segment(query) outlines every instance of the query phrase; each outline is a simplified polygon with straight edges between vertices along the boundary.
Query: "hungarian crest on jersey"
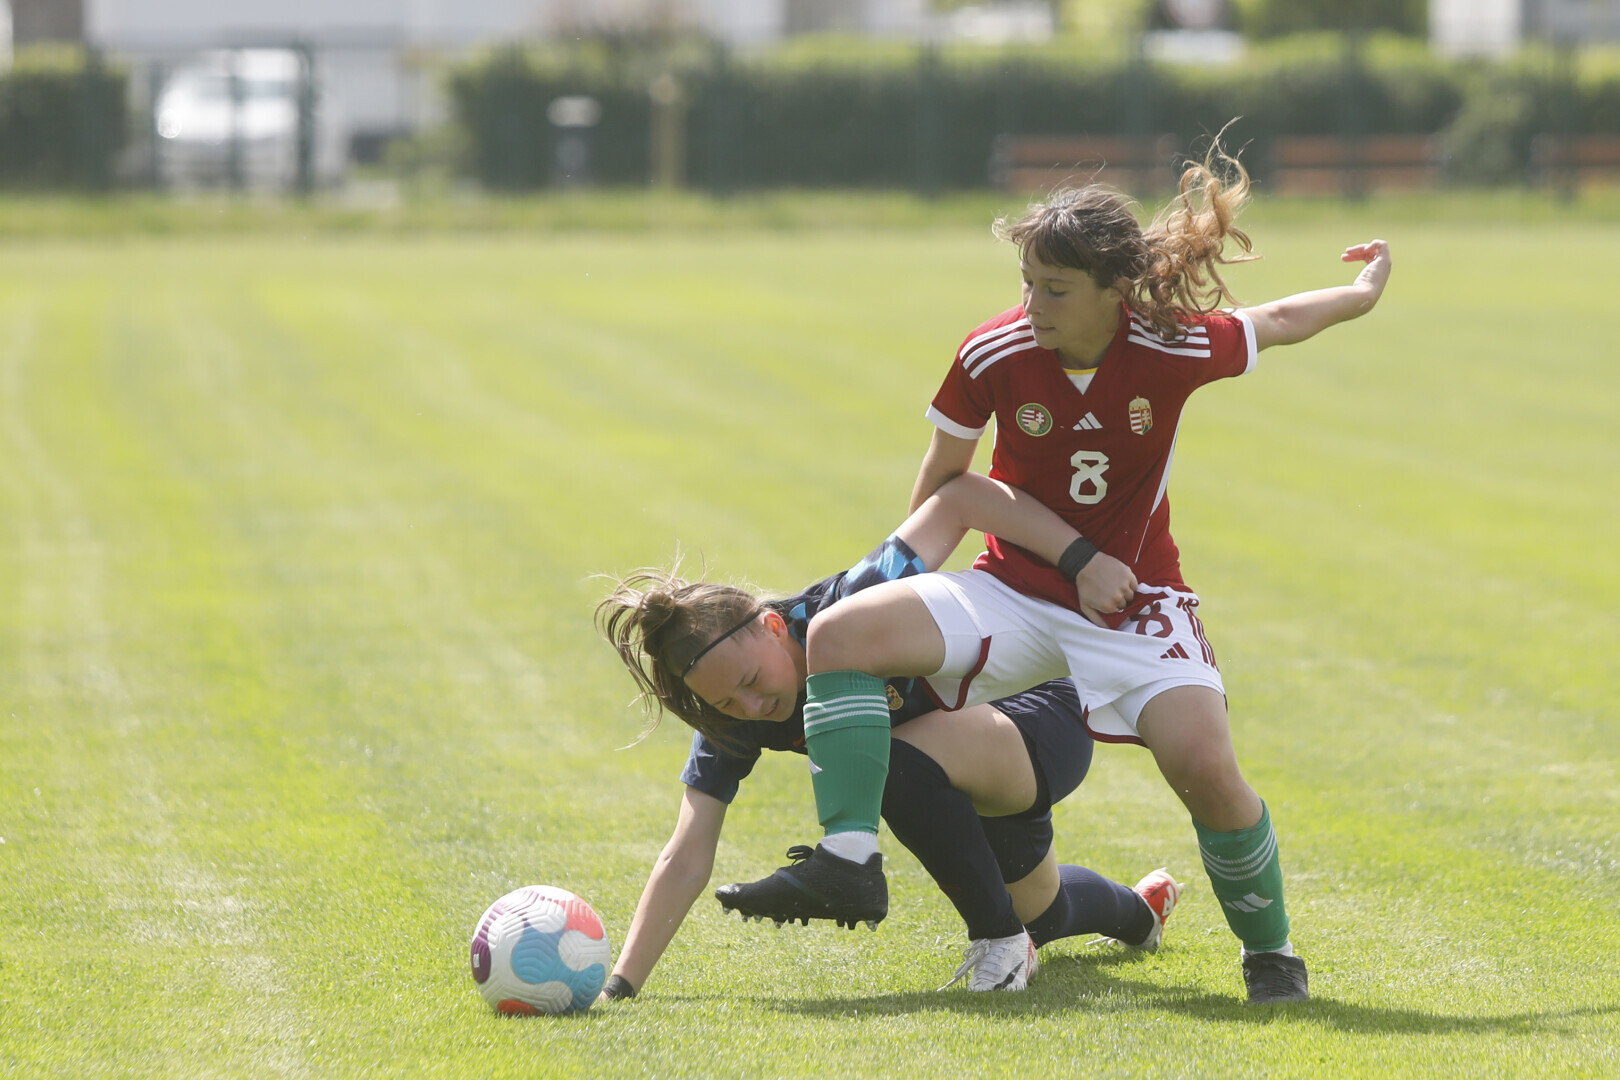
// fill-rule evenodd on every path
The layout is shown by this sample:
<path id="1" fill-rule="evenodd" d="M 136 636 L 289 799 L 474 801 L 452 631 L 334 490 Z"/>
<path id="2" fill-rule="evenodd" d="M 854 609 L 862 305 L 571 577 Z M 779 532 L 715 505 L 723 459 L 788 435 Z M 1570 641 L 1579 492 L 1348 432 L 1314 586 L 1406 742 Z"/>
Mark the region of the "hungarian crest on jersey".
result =
<path id="1" fill-rule="evenodd" d="M 1129 402 L 1128 409 L 1128 417 L 1131 430 L 1138 435 L 1144 434 L 1151 430 L 1153 423 L 1151 404 L 1146 398 L 1138 396 Z"/>
<path id="2" fill-rule="evenodd" d="M 1039 437 L 1049 432 L 1053 426 L 1053 420 L 1048 408 L 1038 403 L 1030 403 L 1021 407 L 1016 414 L 1016 420 L 1021 429 L 1031 436 Z"/>

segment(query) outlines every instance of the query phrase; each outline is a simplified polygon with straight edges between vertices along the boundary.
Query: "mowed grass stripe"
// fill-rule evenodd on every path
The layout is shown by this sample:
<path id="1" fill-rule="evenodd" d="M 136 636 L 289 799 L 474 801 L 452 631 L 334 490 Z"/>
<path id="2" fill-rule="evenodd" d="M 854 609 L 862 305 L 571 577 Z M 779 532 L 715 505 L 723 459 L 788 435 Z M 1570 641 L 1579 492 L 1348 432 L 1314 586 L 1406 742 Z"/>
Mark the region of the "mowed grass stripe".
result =
<path id="1" fill-rule="evenodd" d="M 27 1003 L 37 1023 L 65 1040 L 37 1065 L 73 1071 L 116 1054 L 185 1060 L 208 1071 L 265 1067 L 282 1074 L 300 1073 L 299 1004 L 288 995 L 255 913 L 211 854 L 184 842 L 200 823 L 184 792 L 192 755 L 175 758 L 163 734 L 179 721 L 147 675 L 175 661 L 150 649 L 159 640 L 126 616 L 150 597 L 132 597 L 119 586 L 132 555 L 118 531 L 132 520 L 96 520 L 92 511 L 110 505 L 96 483 L 131 484 L 144 499 L 173 507 L 176 501 L 142 460 L 144 449 L 95 392 L 122 359 L 100 319 L 84 322 L 58 302 L 44 313 L 27 355 L 7 358 L 7 423 L 17 452 L 17 482 L 28 491 L 22 523 L 23 614 L 32 632 L 17 656 L 19 673 L 32 692 L 21 726 L 53 744 L 55 768 L 35 780 L 41 817 L 63 821 L 65 832 L 26 829 L 17 839 L 37 874 L 12 877 L 35 921 L 28 962 L 51 974 L 44 996 Z M 108 458 L 96 470 L 84 470 L 30 422 L 30 415 L 72 416 L 95 431 Z M 184 1049 L 139 1019 L 160 1006 L 194 1018 L 189 1029 L 201 1038 Z M 70 926 L 105 923 L 114 934 L 86 956 L 63 957 L 64 933 Z M 66 891 L 41 891 L 40 869 L 73 885 Z M 252 1009 L 217 1010 L 219 1000 L 252 1001 Z M 127 1013 L 128 1024 L 108 1027 L 107 1014 Z M 24 394 L 30 375 L 44 392 Z M 96 1010 L 60 1006 L 98 1000 Z M 66 388 L 76 392 L 70 401 L 53 396 Z M 55 845 L 29 843 L 54 834 Z"/>
<path id="2" fill-rule="evenodd" d="M 497 628 L 466 606 L 461 572 L 436 544 L 443 507 L 401 483 L 400 472 L 418 463 L 395 455 L 376 429 L 365 424 L 295 427 L 303 410 L 286 417 L 261 409 L 239 426 L 246 460 L 272 445 L 290 447 L 288 495 L 284 504 L 308 495 L 309 478 L 319 478 L 310 522 L 292 531 L 315 546 L 263 553 L 272 566 L 289 570 L 314 567 L 320 589 L 292 589 L 286 614 L 315 640 L 356 643 L 318 661 L 299 656 L 300 666 L 326 674 L 334 700 L 313 718 L 292 718 L 288 726 L 301 757 L 339 765 L 319 782 L 325 799 L 354 800 L 354 810 L 376 818 L 377 834 L 335 855 L 320 874 L 352 874 L 364 884 L 358 897 L 343 894 L 342 925 L 322 928 L 334 966 L 356 980 L 389 979 L 411 985 L 459 974 L 442 949 L 447 929 L 459 938 L 459 906 L 443 903 L 401 909 L 400 896 L 438 895 L 455 884 L 440 877 L 447 863 L 391 863 L 394 855 L 457 842 L 469 830 L 498 849 L 480 854 L 502 868 L 519 860 L 499 839 L 531 835 L 535 801 L 505 783 L 502 745 L 514 737 L 504 722 L 552 709 L 534 664 Z M 342 350 L 302 350 L 256 308 L 232 313 L 237 324 L 254 328 L 234 344 L 251 350 L 250 370 L 272 364 L 291 369 L 320 414 L 365 416 L 375 396 L 362 392 L 349 399 L 331 391 L 341 380 L 318 368 L 342 364 Z M 468 789 L 454 769 L 461 744 L 482 749 L 481 787 Z M 377 916 L 391 911 L 430 915 L 430 924 L 413 926 Z M 246 533 L 260 533 L 250 502 L 241 508 Z M 402 1013 L 395 1039 L 409 1041 L 417 1033 Z M 490 792 L 518 795 L 498 808 L 485 799 Z M 410 873 L 418 865 L 435 867 L 425 880 Z M 304 839 L 295 833 L 282 838 L 291 851 Z M 433 486 L 453 491 L 456 477 L 447 476 Z M 557 732 L 564 744 L 573 732 Z"/>

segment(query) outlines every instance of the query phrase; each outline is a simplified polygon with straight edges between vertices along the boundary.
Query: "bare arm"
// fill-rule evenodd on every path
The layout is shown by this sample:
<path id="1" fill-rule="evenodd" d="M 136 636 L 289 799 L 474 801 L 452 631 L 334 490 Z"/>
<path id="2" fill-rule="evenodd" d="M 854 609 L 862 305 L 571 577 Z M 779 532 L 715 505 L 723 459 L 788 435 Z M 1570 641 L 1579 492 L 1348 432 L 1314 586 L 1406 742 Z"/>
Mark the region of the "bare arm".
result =
<path id="1" fill-rule="evenodd" d="M 686 786 L 675 829 L 655 863 L 639 901 L 633 920 L 612 973 L 626 979 L 638 992 L 675 935 L 688 912 L 709 881 L 727 807 L 725 803 L 692 787 Z"/>
<path id="2" fill-rule="evenodd" d="M 969 470 L 977 445 L 977 440 L 958 438 L 936 428 L 915 483 L 908 512 L 916 512 L 925 500 L 949 480 Z"/>
<path id="3" fill-rule="evenodd" d="M 976 473 L 966 472 L 952 478 L 927 497 L 895 533 L 917 553 L 929 570 L 938 570 L 969 530 L 980 530 L 1024 548 L 1055 565 L 1069 545 L 1081 534 L 1037 499 L 1020 490 Z M 1082 611 L 1096 622 L 1101 614 L 1122 610 L 1133 596 L 1138 582 L 1128 565 L 1099 551 L 1076 579 Z"/>
<path id="4" fill-rule="evenodd" d="M 1382 240 L 1374 240 L 1348 248 L 1341 257 L 1342 261 L 1367 263 L 1352 284 L 1296 294 L 1243 310 L 1254 326 L 1257 349 L 1301 342 L 1334 325 L 1357 317 L 1372 309 L 1382 294 L 1392 267 L 1388 244 Z"/>

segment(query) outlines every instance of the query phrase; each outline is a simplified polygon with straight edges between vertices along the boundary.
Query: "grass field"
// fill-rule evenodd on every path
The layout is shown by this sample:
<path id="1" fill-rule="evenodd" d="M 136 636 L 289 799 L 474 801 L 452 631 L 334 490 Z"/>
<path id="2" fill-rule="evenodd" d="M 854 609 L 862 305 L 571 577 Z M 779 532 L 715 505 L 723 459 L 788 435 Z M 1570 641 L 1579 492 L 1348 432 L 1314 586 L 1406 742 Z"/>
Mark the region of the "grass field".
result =
<path id="1" fill-rule="evenodd" d="M 671 722 L 642 742 L 629 682 L 589 625 L 607 574 L 686 552 L 689 567 L 785 591 L 854 562 L 898 521 L 930 429 L 921 416 L 963 332 L 1016 297 L 1010 254 L 976 227 L 490 235 L 29 239 L 0 248 L 0 1076 L 1394 1076 L 1612 1076 L 1620 1073 L 1619 569 L 1620 381 L 1609 340 L 1620 224 L 1603 220 L 1382 222 L 1371 209 L 1257 207 L 1249 224 L 1267 258 L 1232 275 L 1250 301 L 1346 279 L 1337 251 L 1380 232 L 1395 244 L 1395 279 L 1376 313 L 1197 395 L 1181 435 L 1171 496 L 1186 567 L 1226 673 L 1240 758 L 1278 821 L 1298 949 L 1310 959 L 1314 1001 L 1268 1012 L 1243 1006 L 1234 946 L 1201 873 L 1191 826 L 1143 751 L 1102 746 L 1090 780 L 1057 812 L 1059 854 L 1126 881 L 1166 864 L 1192 883 L 1156 956 L 1054 944 L 1025 995 L 938 994 L 964 943 L 953 911 L 891 840 L 893 913 L 877 934 L 743 926 L 702 900 L 640 998 L 562 1020 L 498 1020 L 473 993 L 464 951 L 476 917 L 500 893 L 529 882 L 559 883 L 591 898 L 617 943 L 674 816 L 687 737 Z M 814 831 L 809 786 L 799 759 L 765 761 L 732 809 L 715 880 L 756 877 Z"/>

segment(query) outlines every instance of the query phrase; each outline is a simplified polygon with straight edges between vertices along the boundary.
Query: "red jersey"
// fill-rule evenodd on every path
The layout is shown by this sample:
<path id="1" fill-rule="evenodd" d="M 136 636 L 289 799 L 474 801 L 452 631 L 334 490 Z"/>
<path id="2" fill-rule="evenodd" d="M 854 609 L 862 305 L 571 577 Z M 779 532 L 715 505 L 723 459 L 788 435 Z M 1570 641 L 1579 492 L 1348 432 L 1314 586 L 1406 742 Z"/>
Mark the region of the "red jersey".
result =
<path id="1" fill-rule="evenodd" d="M 1183 405 L 1192 391 L 1207 382 L 1252 371 L 1257 355 L 1253 325 L 1241 314 L 1215 314 L 1184 328 L 1182 340 L 1164 343 L 1145 320 L 1127 311 L 1089 387 L 1083 392 L 1067 376 L 1055 352 L 1036 345 L 1031 325 L 1019 305 L 986 322 L 968 336 L 926 415 L 944 433 L 971 440 L 982 436 L 992 415 L 997 419 L 991 476 L 1034 495 L 1103 551 L 1129 565 L 1142 585 L 1172 586 L 1184 590 L 1177 548 L 1170 534 L 1166 489 Z M 1021 548 L 987 535 L 988 551 L 974 563 L 1017 591 L 1078 611 L 1075 589 L 1052 564 Z"/>

